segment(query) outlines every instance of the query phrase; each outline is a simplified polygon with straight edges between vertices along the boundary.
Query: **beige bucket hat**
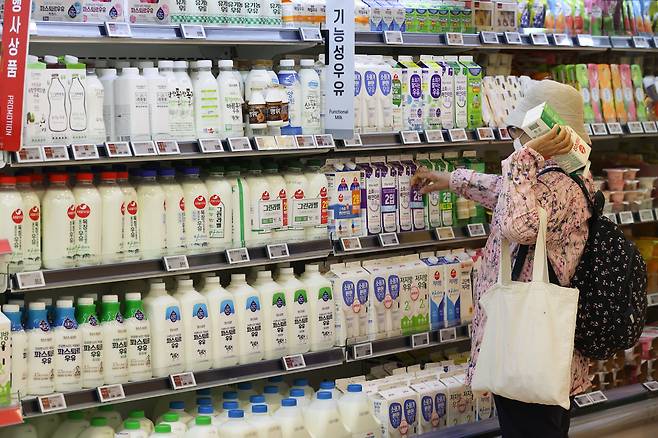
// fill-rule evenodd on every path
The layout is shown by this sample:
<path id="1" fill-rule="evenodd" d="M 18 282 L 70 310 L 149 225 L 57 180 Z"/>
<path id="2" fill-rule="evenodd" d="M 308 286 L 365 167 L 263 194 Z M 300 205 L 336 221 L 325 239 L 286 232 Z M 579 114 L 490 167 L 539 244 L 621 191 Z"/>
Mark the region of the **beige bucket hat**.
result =
<path id="1" fill-rule="evenodd" d="M 521 99 L 514 110 L 510 113 L 506 121 L 506 126 L 512 126 L 521 127 L 525 115 L 527 111 L 545 102 L 549 104 L 576 133 L 589 144 L 591 144 L 591 140 L 584 127 L 583 104 L 581 93 L 572 86 L 560 83 L 550 80 L 543 80 L 541 81 L 535 81 L 528 86 L 524 98 Z"/>

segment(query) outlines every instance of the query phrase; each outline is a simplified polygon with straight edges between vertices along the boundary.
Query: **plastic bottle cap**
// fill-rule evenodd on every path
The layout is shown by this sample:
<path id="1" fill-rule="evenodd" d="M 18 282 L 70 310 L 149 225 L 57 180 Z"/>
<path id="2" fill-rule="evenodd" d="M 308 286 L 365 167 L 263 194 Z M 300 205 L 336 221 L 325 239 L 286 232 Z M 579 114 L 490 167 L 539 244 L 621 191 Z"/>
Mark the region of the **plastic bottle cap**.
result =
<path id="1" fill-rule="evenodd" d="M 208 416 L 204 416 L 198 416 L 195 421 L 195 424 L 201 426 L 207 426 L 211 425 L 211 418 Z"/>
<path id="2" fill-rule="evenodd" d="M 283 382 L 283 376 L 279 376 L 281 375 L 277 376 L 274 376 L 267 379 L 270 382 L 275 383 L 279 383 Z"/>
<path id="3" fill-rule="evenodd" d="M 64 58 L 64 62 L 68 64 L 77 64 L 79 60 L 79 58 L 72 55 L 65 55 Z"/>
<path id="4" fill-rule="evenodd" d="M 278 393 L 278 387 L 273 385 L 268 385 L 264 387 L 263 392 L 266 394 L 274 394 Z"/>
<path id="5" fill-rule="evenodd" d="M 196 391 L 197 396 L 211 396 L 211 390 L 208 388 L 204 388 L 206 389 L 201 389 Z M 210 273 L 213 274 L 214 276 L 214 273 Z M 206 272 L 205 274 L 207 274 Z"/>
<path id="6" fill-rule="evenodd" d="M 321 390 L 331 390 L 335 388 L 335 383 L 331 381 L 322 381 L 319 386 Z"/>
<path id="7" fill-rule="evenodd" d="M 213 402 L 211 397 L 198 397 L 196 400 L 197 405 L 213 405 Z"/>
<path id="8" fill-rule="evenodd" d="M 158 175 L 157 174 L 156 170 L 148 169 L 146 170 L 142 170 L 140 174 L 141 177 L 144 178 L 154 178 Z"/>
<path id="9" fill-rule="evenodd" d="M 189 65 L 187 61 L 179 60 L 173 62 L 174 69 L 175 68 L 182 68 L 187 69 L 188 65 Z"/>
<path id="10" fill-rule="evenodd" d="M 137 420 L 126 420 L 124 423 L 124 428 L 128 430 L 139 430 L 140 428 L 140 422 Z"/>
<path id="11" fill-rule="evenodd" d="M 281 405 L 285 407 L 292 407 L 297 406 L 297 400 L 293 398 L 288 398 L 286 399 L 282 399 L 281 401 Z"/>
<path id="12" fill-rule="evenodd" d="M 169 408 L 173 410 L 184 410 L 185 406 L 184 402 L 182 401 L 173 401 L 169 403 Z"/>
<path id="13" fill-rule="evenodd" d="M 118 296 L 116 295 L 104 295 L 102 298 L 102 302 L 105 303 L 118 303 Z M 99 409 L 106 407 L 107 406 L 101 406 Z"/>
<path id="14" fill-rule="evenodd" d="M 294 379 L 293 384 L 293 386 L 297 387 L 301 387 L 308 386 L 308 379 L 302 378 L 297 378 L 299 379 Z M 282 272 L 288 273 L 292 273 L 293 272 L 293 268 L 282 268 Z"/>
<path id="15" fill-rule="evenodd" d="M 107 419 L 104 417 L 95 417 L 91 419 L 91 423 L 90 423 L 92 427 L 100 427 L 107 426 Z"/>
<path id="16" fill-rule="evenodd" d="M 304 389 L 300 388 L 294 388 L 290 390 L 290 396 L 293 397 L 304 397 L 305 393 Z"/>
<path id="17" fill-rule="evenodd" d="M 358 384 L 349 384 L 347 387 L 348 392 L 352 392 L 356 393 L 358 392 L 362 392 L 362 385 Z"/>
<path id="18" fill-rule="evenodd" d="M 77 173 L 76 176 L 76 180 L 79 181 L 83 181 L 87 182 L 89 181 L 93 181 L 94 176 L 93 173 L 88 172 L 85 172 L 81 173 Z"/>
<path id="19" fill-rule="evenodd" d="M 264 403 L 265 401 L 265 397 L 261 395 L 251 395 L 249 399 L 250 403 L 255 404 Z"/>
<path id="20" fill-rule="evenodd" d="M 230 410 L 228 415 L 230 419 L 231 418 L 243 418 L 244 416 L 244 411 L 239 409 L 233 409 L 235 410 Z"/>
<path id="21" fill-rule="evenodd" d="M 282 67 L 286 67 L 291 68 L 295 66 L 295 61 L 292 59 L 283 59 L 281 60 L 280 61 L 280 66 Z"/>
<path id="22" fill-rule="evenodd" d="M 6 304 L 2 306 L 2 309 L 3 313 L 13 313 L 21 311 L 20 310 L 20 306 L 18 305 L 10 304 Z"/>
<path id="23" fill-rule="evenodd" d="M 200 414 L 206 415 L 207 414 L 212 415 L 214 412 L 213 406 L 211 405 L 202 405 L 198 407 L 197 412 Z"/>
<path id="24" fill-rule="evenodd" d="M 159 60 L 157 65 L 158 65 L 159 70 L 161 68 L 173 68 L 174 64 L 174 62 L 170 60 Z"/>
<path id="25" fill-rule="evenodd" d="M 78 298 L 77 302 L 78 306 L 83 305 L 92 305 L 94 304 L 94 300 L 92 298 L 82 297 L 80 298 Z"/>
<path id="26" fill-rule="evenodd" d="M 71 300 L 57 300 L 56 305 L 56 307 L 61 308 L 72 308 L 73 306 L 73 301 Z"/>
<path id="27" fill-rule="evenodd" d="M 332 399 L 332 393 L 327 391 L 319 391 L 317 397 L 320 400 L 327 400 Z"/>
<path id="28" fill-rule="evenodd" d="M 210 60 L 200 60 L 198 61 L 197 62 L 197 67 L 200 68 L 212 68 L 212 61 Z"/>
<path id="29" fill-rule="evenodd" d="M 234 410 L 239 408 L 239 403 L 235 401 L 224 401 L 222 405 L 222 408 L 225 410 Z"/>
<path id="30" fill-rule="evenodd" d="M 171 433 L 171 426 L 168 424 L 162 424 L 162 423 L 156 426 L 155 427 L 155 433 L 162 434 L 167 434 Z"/>
<path id="31" fill-rule="evenodd" d="M 267 405 L 263 404 L 257 404 L 252 406 L 252 413 L 267 413 L 268 409 L 267 410 Z"/>
<path id="32" fill-rule="evenodd" d="M 314 61 L 313 59 L 301 59 L 300 62 L 300 66 L 303 67 L 313 67 L 315 62 Z"/>
<path id="33" fill-rule="evenodd" d="M 238 391 L 239 390 L 250 390 L 254 387 L 253 386 L 251 382 L 241 382 L 237 384 Z M 243 275 L 244 277 L 244 274 L 240 274 Z"/>
<path id="34" fill-rule="evenodd" d="M 85 416 L 84 417 L 84 412 L 80 411 L 72 411 L 67 414 L 67 419 L 72 420 L 84 420 Z"/>
<path id="35" fill-rule="evenodd" d="M 123 67 L 121 71 L 122 75 L 139 75 L 139 69 L 135 67 Z"/>
<path id="36" fill-rule="evenodd" d="M 131 292 L 133 293 L 126 293 L 125 296 L 125 300 L 128 301 L 140 301 L 141 299 L 141 293 L 135 292 Z"/>
<path id="37" fill-rule="evenodd" d="M 58 62 L 58 60 L 56 56 L 50 55 L 45 55 L 44 57 L 44 61 L 48 64 L 57 64 Z"/>
<path id="38" fill-rule="evenodd" d="M 165 413 L 163 417 L 163 421 L 170 423 L 173 422 L 178 422 L 180 418 L 178 414 L 173 412 L 168 412 L 170 413 Z"/>
<path id="39" fill-rule="evenodd" d="M 315 272 L 319 272 L 319 265 L 315 264 L 310 264 L 305 266 L 305 272 L 310 272 L 308 273 Z"/>
<path id="40" fill-rule="evenodd" d="M 145 418 L 145 412 L 142 410 L 138 410 L 134 411 L 131 411 L 129 414 L 129 418 L 138 419 Z"/>
<path id="41" fill-rule="evenodd" d="M 233 64 L 234 65 L 232 60 L 218 60 L 218 67 L 221 68 L 233 68 Z"/>
<path id="42" fill-rule="evenodd" d="M 222 395 L 223 400 L 236 400 L 238 399 L 238 395 L 236 391 L 224 391 Z"/>
<path id="43" fill-rule="evenodd" d="M 116 172 L 108 171 L 104 171 L 100 173 L 100 176 L 101 180 L 116 180 L 117 176 L 117 174 Z"/>
<path id="44" fill-rule="evenodd" d="M 45 303 L 41 302 L 33 302 L 29 303 L 29 310 L 45 310 L 46 308 L 46 307 Z"/>

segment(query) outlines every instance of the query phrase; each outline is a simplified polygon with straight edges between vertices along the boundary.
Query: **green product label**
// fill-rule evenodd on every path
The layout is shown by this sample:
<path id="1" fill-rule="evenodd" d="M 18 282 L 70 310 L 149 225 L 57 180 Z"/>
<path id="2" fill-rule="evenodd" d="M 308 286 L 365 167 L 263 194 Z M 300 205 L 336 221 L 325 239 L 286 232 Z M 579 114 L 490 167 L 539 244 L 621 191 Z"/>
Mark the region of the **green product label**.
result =
<path id="1" fill-rule="evenodd" d="M 285 307 L 286 305 L 285 295 L 284 292 L 279 292 L 272 295 L 272 301 L 271 305 L 275 307 L 280 308 Z"/>
<path id="2" fill-rule="evenodd" d="M 302 289 L 294 291 L 294 301 L 298 303 L 300 305 L 302 305 L 308 302 L 307 294 L 306 290 Z"/>
<path id="3" fill-rule="evenodd" d="M 319 289 L 318 294 L 318 300 L 327 301 L 331 300 L 332 298 L 332 289 L 329 287 L 324 287 Z"/>
<path id="4" fill-rule="evenodd" d="M 401 327 L 402 333 L 403 335 L 407 335 L 411 334 L 412 330 L 413 323 L 411 319 L 405 316 L 401 320 Z"/>
<path id="5" fill-rule="evenodd" d="M 394 78 L 392 82 L 392 102 L 394 107 L 400 107 L 402 103 L 402 86 L 401 82 L 397 76 L 398 75 L 394 75 Z"/>

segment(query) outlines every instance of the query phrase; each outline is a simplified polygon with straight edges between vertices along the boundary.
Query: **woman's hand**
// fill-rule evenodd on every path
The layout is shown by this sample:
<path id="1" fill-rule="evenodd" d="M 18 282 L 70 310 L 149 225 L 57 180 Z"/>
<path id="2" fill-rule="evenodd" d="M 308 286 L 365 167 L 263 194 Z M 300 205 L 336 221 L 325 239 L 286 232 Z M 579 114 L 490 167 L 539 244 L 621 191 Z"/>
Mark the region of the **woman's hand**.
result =
<path id="1" fill-rule="evenodd" d="M 548 159 L 556 155 L 560 155 L 568 153 L 571 149 L 571 141 L 568 130 L 555 124 L 550 131 L 536 138 L 526 142 L 524 146 L 531 148 L 543 156 L 544 158 Z"/>
<path id="2" fill-rule="evenodd" d="M 419 187 L 422 194 L 429 193 L 435 191 L 445 190 L 449 189 L 450 177 L 450 172 L 438 172 L 432 171 L 421 165 L 411 179 L 411 185 Z"/>

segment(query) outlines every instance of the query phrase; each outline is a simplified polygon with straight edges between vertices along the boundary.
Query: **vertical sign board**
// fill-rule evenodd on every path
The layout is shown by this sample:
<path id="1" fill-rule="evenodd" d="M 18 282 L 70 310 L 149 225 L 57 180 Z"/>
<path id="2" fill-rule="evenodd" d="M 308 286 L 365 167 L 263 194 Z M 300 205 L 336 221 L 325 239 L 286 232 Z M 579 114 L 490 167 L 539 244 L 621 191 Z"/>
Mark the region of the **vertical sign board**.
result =
<path id="1" fill-rule="evenodd" d="M 354 0 L 326 0 L 326 27 L 329 32 L 329 43 L 325 44 L 327 65 L 326 74 L 325 132 L 337 139 L 351 139 L 354 135 L 354 89 L 355 85 L 354 58 Z"/>
<path id="2" fill-rule="evenodd" d="M 21 148 L 24 84 L 28 45 L 31 4 L 30 0 L 4 0 L 4 19 L 0 50 L 0 150 L 9 151 L 17 151 Z"/>

